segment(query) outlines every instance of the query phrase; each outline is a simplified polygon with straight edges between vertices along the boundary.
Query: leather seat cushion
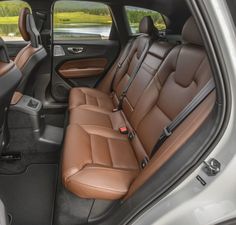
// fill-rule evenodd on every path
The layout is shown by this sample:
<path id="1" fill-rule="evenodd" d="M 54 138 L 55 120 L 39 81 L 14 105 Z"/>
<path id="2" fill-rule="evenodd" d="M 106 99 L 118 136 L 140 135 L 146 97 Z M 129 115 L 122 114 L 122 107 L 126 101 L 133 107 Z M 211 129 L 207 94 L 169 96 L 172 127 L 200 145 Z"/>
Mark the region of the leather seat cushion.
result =
<path id="1" fill-rule="evenodd" d="M 127 192 L 133 180 L 135 179 L 139 172 L 139 166 L 134 152 L 126 136 L 120 134 L 110 129 L 91 126 L 79 126 L 75 124 L 68 126 L 65 139 L 63 162 L 63 182 L 66 188 L 79 196 L 84 198 L 107 199 L 118 199 L 124 196 Z"/>
<path id="2" fill-rule="evenodd" d="M 69 99 L 69 108 L 70 110 L 77 107 L 81 105 L 90 105 L 97 106 L 106 110 L 111 111 L 114 109 L 114 106 L 112 98 L 109 94 L 107 94 L 95 89 L 85 88 L 72 88 L 70 92 Z"/>
<path id="3" fill-rule="evenodd" d="M 100 126 L 102 127 L 111 128 L 115 130 L 119 130 L 120 127 L 122 127 L 126 126 L 126 124 L 124 116 L 122 112 L 120 111 L 114 112 L 110 112 L 100 109 L 101 108 L 85 105 L 75 108 L 70 111 L 69 124 L 88 125 Z"/>
<path id="4" fill-rule="evenodd" d="M 40 45 L 39 47 L 35 48 L 30 45 L 32 44 L 29 44 L 21 50 L 17 55 L 14 61 L 17 66 L 20 70 L 24 70 L 23 69 L 27 64 L 33 55 L 35 55 L 41 51 L 44 50 L 43 46 Z"/>

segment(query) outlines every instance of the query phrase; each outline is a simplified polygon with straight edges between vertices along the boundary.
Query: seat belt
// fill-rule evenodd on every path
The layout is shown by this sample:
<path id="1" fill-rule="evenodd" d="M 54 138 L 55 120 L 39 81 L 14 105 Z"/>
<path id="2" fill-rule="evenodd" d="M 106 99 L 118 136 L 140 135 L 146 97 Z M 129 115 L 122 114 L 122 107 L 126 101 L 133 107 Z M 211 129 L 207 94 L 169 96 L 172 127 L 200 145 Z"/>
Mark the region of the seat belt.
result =
<path id="1" fill-rule="evenodd" d="M 122 109 L 122 107 L 123 101 L 126 96 L 129 89 L 139 70 L 148 52 L 148 50 L 151 45 L 150 40 L 149 43 L 146 45 L 142 55 L 141 56 L 140 60 L 138 64 L 134 70 L 130 77 L 130 79 L 128 83 L 123 90 L 119 98 L 119 102 L 117 108 L 112 111 L 117 111 Z"/>
<path id="2" fill-rule="evenodd" d="M 161 146 L 172 134 L 175 129 L 192 113 L 207 97 L 215 88 L 215 85 L 213 79 L 210 79 L 208 82 L 198 93 L 186 107 L 181 111 L 169 125 L 164 128 L 162 133 L 159 138 L 157 142 L 154 146 L 151 152 L 150 158 L 152 158 L 156 153 Z M 146 163 L 142 162 L 142 165 Z"/>
<path id="3" fill-rule="evenodd" d="M 129 53 L 136 39 L 137 38 L 132 38 L 132 39 L 128 44 L 128 45 L 124 50 L 122 53 L 122 55 L 118 63 L 112 79 L 111 86 L 111 91 L 113 91 L 113 87 L 116 76 L 119 70 L 122 66 L 128 57 L 129 55 Z"/>
<path id="4" fill-rule="evenodd" d="M 36 12 L 37 17 L 39 22 L 38 21 L 38 26 L 37 26 L 39 33 L 41 33 L 43 29 L 45 23 L 47 19 L 47 14 L 44 12 Z"/>

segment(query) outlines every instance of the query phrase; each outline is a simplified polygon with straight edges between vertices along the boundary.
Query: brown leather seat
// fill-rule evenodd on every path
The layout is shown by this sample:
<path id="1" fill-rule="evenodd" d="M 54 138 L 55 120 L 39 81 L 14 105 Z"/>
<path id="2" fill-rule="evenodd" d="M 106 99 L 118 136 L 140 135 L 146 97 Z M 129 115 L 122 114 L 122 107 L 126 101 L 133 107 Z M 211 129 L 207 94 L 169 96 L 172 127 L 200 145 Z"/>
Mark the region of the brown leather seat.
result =
<path id="1" fill-rule="evenodd" d="M 98 89 L 84 88 L 72 88 L 70 92 L 69 101 L 69 109 L 75 108 L 81 105 L 89 105 L 96 106 L 111 112 L 118 104 L 118 100 L 124 88 L 127 84 L 132 74 L 138 66 L 140 62 L 144 59 L 141 57 L 145 55 L 149 48 L 150 42 L 154 34 L 155 28 L 151 17 L 146 16 L 148 17 L 144 17 L 140 23 L 140 31 L 141 35 L 126 46 L 125 50 L 121 54 L 119 58 L 113 67 L 108 73 L 106 77 Z M 126 59 L 123 63 L 119 62 L 124 58 Z M 115 75 L 113 83 L 111 80 Z M 118 69 L 118 64 L 122 64 Z M 129 44 L 132 45 L 130 50 Z M 111 88 L 113 93 L 111 93 Z"/>
<path id="2" fill-rule="evenodd" d="M 4 149 L 5 145 L 6 147 L 8 143 L 7 130 L 7 117 L 8 109 L 10 105 L 11 99 L 16 88 L 22 76 L 21 72 L 19 70 L 16 66 L 14 62 L 10 60 L 4 43 L 2 39 L 0 37 L 0 141 L 1 139 L 0 148 L 0 155 Z"/>
<path id="3" fill-rule="evenodd" d="M 155 41 L 151 46 L 147 53 L 145 58 L 142 64 L 130 86 L 127 93 L 126 97 L 123 102 L 124 111 L 127 116 L 124 116 L 122 111 L 113 112 L 109 111 L 105 108 L 88 105 L 82 105 L 70 110 L 70 114 L 69 123 L 81 125 L 94 125 L 106 127 L 111 128 L 117 130 L 121 127 L 126 126 L 125 118 L 130 118 L 133 113 L 137 103 L 139 99 L 142 95 L 144 91 L 150 83 L 157 71 L 168 54 L 174 45 L 167 42 L 163 42 Z"/>
<path id="4" fill-rule="evenodd" d="M 211 79 L 212 74 L 204 46 L 196 25 L 192 17 L 186 23 L 183 29 L 182 37 L 185 43 L 176 47 L 166 56 L 164 61 L 157 70 L 154 76 L 150 78 L 145 78 L 134 80 L 123 103 L 123 109 L 120 113 L 124 119 L 128 128 L 133 134 L 133 138 L 131 139 L 115 130 L 113 125 L 108 126 L 100 116 L 102 110 L 103 115 L 107 109 L 101 109 L 91 106 L 80 106 L 79 109 L 87 107 L 85 110 L 93 112 L 94 124 L 82 124 L 72 120 L 67 129 L 65 138 L 62 169 L 63 182 L 66 188 L 80 197 L 84 198 L 105 199 L 113 200 L 128 197 L 138 189 L 155 172 L 178 151 L 183 144 L 193 135 L 205 120 L 212 110 L 215 103 L 215 92 L 211 93 L 189 116 L 175 131 L 171 137 L 164 143 L 151 160 L 150 157 L 151 151 L 163 130 L 184 108 L 205 85 Z M 150 160 L 147 166 L 142 170 L 141 163 L 145 157 Z M 158 64 L 159 59 L 155 56 L 151 64 L 154 65 Z M 143 87 L 143 91 L 139 93 L 139 85 Z M 142 66 L 144 69 L 145 60 Z M 139 81 L 141 84 L 134 84 Z"/>
<path id="5" fill-rule="evenodd" d="M 24 40 L 25 41 L 30 43 L 18 53 L 14 61 L 17 66 L 20 70 L 22 72 L 23 76 L 21 80 L 13 97 L 11 104 L 16 104 L 20 99 L 24 93 L 27 83 L 30 77 L 31 76 L 32 76 L 34 71 L 41 61 L 45 58 L 47 54 L 46 51 L 42 45 L 40 35 L 35 25 L 34 19 L 32 14 L 31 13 L 29 8 L 23 8 L 20 13 L 18 22 L 19 30 Z"/>

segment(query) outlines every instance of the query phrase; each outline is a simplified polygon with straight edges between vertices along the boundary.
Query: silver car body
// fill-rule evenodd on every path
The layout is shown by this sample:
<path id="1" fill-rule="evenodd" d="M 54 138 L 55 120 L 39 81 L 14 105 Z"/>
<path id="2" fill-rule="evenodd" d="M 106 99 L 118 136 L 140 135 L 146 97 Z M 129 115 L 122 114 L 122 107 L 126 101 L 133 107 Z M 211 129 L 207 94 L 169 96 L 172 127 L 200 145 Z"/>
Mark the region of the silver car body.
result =
<path id="1" fill-rule="evenodd" d="M 221 164 L 221 171 L 215 176 L 208 176 L 203 170 L 204 162 L 175 189 L 159 202 L 137 218 L 132 224 L 136 225 L 147 224 L 170 225 L 205 225 L 216 224 L 231 218 L 236 218 L 236 143 L 236 114 L 235 110 L 236 96 L 236 33 L 235 26 L 231 17 L 226 1 L 222 0 L 202 0 L 210 18 L 212 27 L 215 32 L 217 41 L 227 69 L 228 79 L 230 84 L 231 100 L 231 109 L 229 121 L 226 129 L 222 137 L 206 160 L 206 162 L 213 158 L 217 159 Z M 207 184 L 204 187 L 196 178 L 199 174 Z"/>

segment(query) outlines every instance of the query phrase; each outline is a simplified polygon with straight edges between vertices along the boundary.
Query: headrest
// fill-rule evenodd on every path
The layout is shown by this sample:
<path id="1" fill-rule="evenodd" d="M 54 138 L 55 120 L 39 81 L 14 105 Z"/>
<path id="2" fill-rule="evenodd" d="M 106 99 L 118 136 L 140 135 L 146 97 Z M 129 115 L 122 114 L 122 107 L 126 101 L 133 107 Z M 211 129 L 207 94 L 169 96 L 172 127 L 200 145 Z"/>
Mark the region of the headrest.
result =
<path id="1" fill-rule="evenodd" d="M 40 34 L 39 33 L 36 27 L 34 19 L 32 14 L 31 13 L 29 8 L 23 8 L 20 12 L 18 24 L 20 32 L 22 36 L 25 41 L 30 41 L 32 46 L 36 48 L 37 48 L 39 44 L 41 44 Z"/>
<path id="2" fill-rule="evenodd" d="M 182 37 L 183 41 L 187 42 L 188 43 L 202 46 L 204 45 L 199 31 L 197 26 L 193 17 L 190 17 L 186 22 L 183 28 L 182 33 Z"/>
<path id="3" fill-rule="evenodd" d="M 5 43 L 1 37 L 0 40 L 0 62 L 7 63 L 11 62 L 10 61 L 10 60 L 6 47 Z"/>
<path id="4" fill-rule="evenodd" d="M 30 41 L 30 37 L 27 31 L 26 25 L 27 15 L 31 14 L 29 8 L 23 8 L 20 12 L 18 24 L 20 33 L 21 33 L 22 37 L 25 41 Z"/>
<path id="5" fill-rule="evenodd" d="M 154 30 L 154 23 L 151 17 L 152 16 L 145 16 L 141 21 L 139 27 L 139 32 L 142 33 L 150 35 L 152 35 Z"/>

